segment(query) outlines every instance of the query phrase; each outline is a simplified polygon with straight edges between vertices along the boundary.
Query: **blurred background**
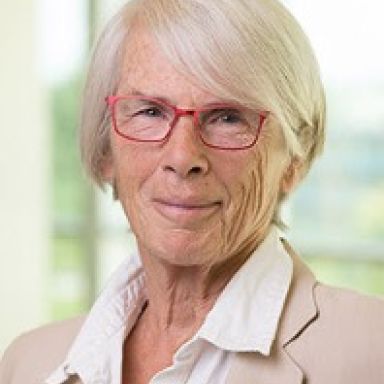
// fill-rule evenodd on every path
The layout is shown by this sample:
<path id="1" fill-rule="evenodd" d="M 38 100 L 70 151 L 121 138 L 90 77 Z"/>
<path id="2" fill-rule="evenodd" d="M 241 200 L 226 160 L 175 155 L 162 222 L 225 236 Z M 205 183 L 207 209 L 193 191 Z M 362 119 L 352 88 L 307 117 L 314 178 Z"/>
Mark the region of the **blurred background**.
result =
<path id="1" fill-rule="evenodd" d="M 116 202 L 112 202 L 111 194 L 96 191 L 86 179 L 80 165 L 77 146 L 78 114 L 89 50 L 95 35 L 121 4 L 122 0 L 0 0 L 0 169 L 1 179 L 0 202 L 0 354 L 11 340 L 22 332 L 43 323 L 86 312 L 112 271 L 121 260 L 132 252 L 134 240 Z M 382 19 L 384 8 L 382 0 L 284 0 L 286 4 L 300 21 L 310 38 L 320 61 L 328 98 L 328 131 L 326 152 L 285 208 L 285 216 L 290 228 L 288 235 L 297 250 L 312 267 L 321 281 L 384 296 L 384 26 Z"/>

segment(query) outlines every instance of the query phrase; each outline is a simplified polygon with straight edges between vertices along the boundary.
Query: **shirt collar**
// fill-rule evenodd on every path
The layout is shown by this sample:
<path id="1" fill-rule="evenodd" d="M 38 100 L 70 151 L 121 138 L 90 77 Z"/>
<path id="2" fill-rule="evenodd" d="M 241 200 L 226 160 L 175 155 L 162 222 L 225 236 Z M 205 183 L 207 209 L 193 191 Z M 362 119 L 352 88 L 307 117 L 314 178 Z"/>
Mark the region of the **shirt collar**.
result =
<path id="1" fill-rule="evenodd" d="M 277 228 L 272 227 L 270 233 L 225 287 L 200 329 L 193 339 L 204 339 L 222 349 L 232 351 L 259 351 L 267 356 L 274 340 L 278 324 L 292 276 L 292 260 L 282 246 Z M 140 263 L 129 259 L 122 264 L 113 275 L 92 308 L 69 352 L 65 361 L 46 379 L 46 384 L 61 384 L 72 374 L 78 374 L 84 383 L 93 382 L 96 378 L 101 382 L 107 382 L 111 384 L 121 384 L 121 374 L 122 347 L 125 337 L 134 326 L 147 300 L 144 273 Z"/>
<path id="2" fill-rule="evenodd" d="M 123 262 L 112 276 L 90 311 L 64 362 L 46 380 L 46 384 L 62 384 L 71 374 L 77 374 L 84 383 L 94 382 L 95 378 L 104 383 L 120 384 L 121 380 L 120 375 L 121 371 L 122 347 L 126 334 L 130 332 L 137 320 L 147 300 L 144 283 L 144 272 L 139 262 L 134 262 L 130 259 Z"/>
<path id="3" fill-rule="evenodd" d="M 233 351 L 254 352 L 258 351 L 264 355 L 268 355 L 276 335 L 278 324 L 292 277 L 293 267 L 292 260 L 281 243 L 279 231 L 276 227 L 272 227 L 270 232 L 266 238 L 234 276 L 227 285 L 210 312 L 197 335 L 207 340 L 222 349 Z"/>

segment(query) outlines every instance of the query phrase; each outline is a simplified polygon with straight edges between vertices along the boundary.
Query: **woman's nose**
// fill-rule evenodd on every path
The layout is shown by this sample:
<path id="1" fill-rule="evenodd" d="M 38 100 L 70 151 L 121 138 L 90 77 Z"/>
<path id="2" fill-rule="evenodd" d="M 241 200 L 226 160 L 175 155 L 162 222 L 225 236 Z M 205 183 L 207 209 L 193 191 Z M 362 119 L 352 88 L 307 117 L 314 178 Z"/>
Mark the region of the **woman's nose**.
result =
<path id="1" fill-rule="evenodd" d="M 209 163 L 206 154 L 206 148 L 200 139 L 197 129 L 194 125 L 193 116 L 187 115 L 178 118 L 171 132 L 169 137 L 165 143 L 163 148 L 164 154 L 162 158 L 162 170 L 168 172 L 172 172 L 183 178 L 193 177 L 206 174 L 209 168 Z"/>

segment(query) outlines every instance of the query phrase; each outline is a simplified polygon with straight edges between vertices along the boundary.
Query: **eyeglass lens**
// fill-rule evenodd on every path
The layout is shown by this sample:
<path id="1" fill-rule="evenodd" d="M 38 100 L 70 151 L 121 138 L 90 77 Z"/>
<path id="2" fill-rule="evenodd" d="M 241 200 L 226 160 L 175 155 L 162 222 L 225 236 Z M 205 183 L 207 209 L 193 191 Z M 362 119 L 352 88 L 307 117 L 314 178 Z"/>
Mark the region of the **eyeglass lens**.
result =
<path id="1" fill-rule="evenodd" d="M 260 115 L 256 112 L 249 110 L 241 109 L 228 105 L 222 105 L 196 111 L 198 129 L 201 137 L 204 142 L 209 145 L 225 148 L 239 148 L 246 147 L 253 143 L 258 134 L 260 123 Z M 145 141 L 159 141 L 166 138 L 178 118 L 175 111 L 172 107 L 152 99 L 140 98 L 133 97 L 131 98 L 122 98 L 117 100 L 114 107 L 115 121 L 117 131 L 125 136 L 134 140 Z"/>

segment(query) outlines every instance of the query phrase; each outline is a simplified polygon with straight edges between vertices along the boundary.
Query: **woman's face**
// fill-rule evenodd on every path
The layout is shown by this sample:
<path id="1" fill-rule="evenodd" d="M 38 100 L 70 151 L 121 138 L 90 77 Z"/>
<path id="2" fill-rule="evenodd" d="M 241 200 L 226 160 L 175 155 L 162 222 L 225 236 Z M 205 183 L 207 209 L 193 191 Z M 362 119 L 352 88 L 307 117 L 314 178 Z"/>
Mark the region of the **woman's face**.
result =
<path id="1" fill-rule="evenodd" d="M 168 139 L 161 143 L 146 143 L 129 141 L 119 136 L 111 128 L 111 158 L 105 170 L 105 178 L 115 185 L 118 196 L 135 234 L 142 257 L 155 257 L 174 265 L 207 267 L 224 264 L 228 260 L 241 255 L 244 250 L 256 245 L 265 234 L 269 225 L 283 184 L 286 190 L 289 186 L 283 176 L 289 164 L 289 158 L 281 131 L 268 119 L 256 145 L 249 149 L 237 151 L 219 150 L 207 147 L 200 140 L 190 116 L 184 116 L 179 119 Z M 212 102 L 224 102 L 219 97 L 206 91 L 177 72 L 160 50 L 158 45 L 145 34 L 137 34 L 127 46 L 122 76 L 117 92 L 120 96 L 138 92 L 149 97 L 161 98 L 178 107 L 192 109 L 203 107 Z"/>

